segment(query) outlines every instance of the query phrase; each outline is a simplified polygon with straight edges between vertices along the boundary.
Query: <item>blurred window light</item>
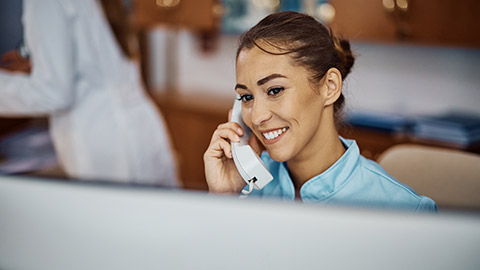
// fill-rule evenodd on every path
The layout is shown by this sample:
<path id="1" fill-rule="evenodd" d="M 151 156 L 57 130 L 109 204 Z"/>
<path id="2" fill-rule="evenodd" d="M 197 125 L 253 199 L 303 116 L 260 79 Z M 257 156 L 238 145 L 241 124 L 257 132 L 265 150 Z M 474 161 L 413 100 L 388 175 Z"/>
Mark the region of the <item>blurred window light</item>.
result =
<path id="1" fill-rule="evenodd" d="M 316 9 L 316 17 L 323 22 L 328 24 L 328 23 L 332 22 L 335 16 L 335 9 L 331 4 L 326 3 L 319 5 Z"/>
<path id="2" fill-rule="evenodd" d="M 399 9 L 406 12 L 408 9 L 408 0 L 396 0 L 396 4 Z"/>
<path id="3" fill-rule="evenodd" d="M 395 4 L 394 0 L 382 0 L 383 5 L 386 10 L 390 12 L 393 12 L 395 8 Z"/>

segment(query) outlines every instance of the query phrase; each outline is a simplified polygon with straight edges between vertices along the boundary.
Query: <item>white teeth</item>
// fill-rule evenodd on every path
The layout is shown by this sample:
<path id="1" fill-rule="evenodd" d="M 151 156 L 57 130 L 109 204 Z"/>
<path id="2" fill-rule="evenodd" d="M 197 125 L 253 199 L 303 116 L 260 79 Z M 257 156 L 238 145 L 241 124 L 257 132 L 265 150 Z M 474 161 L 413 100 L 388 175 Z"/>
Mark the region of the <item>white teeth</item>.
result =
<path id="1" fill-rule="evenodd" d="M 283 128 L 281 129 L 277 129 L 279 130 L 269 132 L 267 133 L 263 133 L 263 135 L 267 140 L 271 140 L 274 139 L 279 136 L 287 130 L 287 128 Z"/>

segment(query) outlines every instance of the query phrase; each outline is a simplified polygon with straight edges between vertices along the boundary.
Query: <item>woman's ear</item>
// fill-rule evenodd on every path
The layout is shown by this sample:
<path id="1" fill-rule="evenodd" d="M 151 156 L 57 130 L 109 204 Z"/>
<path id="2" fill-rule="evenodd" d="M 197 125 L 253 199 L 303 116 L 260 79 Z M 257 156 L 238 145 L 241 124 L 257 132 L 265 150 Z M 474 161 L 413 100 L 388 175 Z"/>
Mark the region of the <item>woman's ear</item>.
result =
<path id="1" fill-rule="evenodd" d="M 330 68 L 326 73 L 324 77 L 324 82 L 322 86 L 321 92 L 325 99 L 325 106 L 327 106 L 333 104 L 340 96 L 342 92 L 342 77 L 340 71 L 336 68 Z"/>

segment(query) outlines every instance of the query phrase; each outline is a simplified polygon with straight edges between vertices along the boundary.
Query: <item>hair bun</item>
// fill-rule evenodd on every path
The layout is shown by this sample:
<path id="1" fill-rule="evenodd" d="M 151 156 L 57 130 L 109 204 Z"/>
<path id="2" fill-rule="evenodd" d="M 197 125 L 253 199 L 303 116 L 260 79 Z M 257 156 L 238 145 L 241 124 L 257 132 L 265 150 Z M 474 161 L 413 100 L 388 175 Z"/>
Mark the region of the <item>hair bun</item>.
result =
<path id="1" fill-rule="evenodd" d="M 343 78 L 345 79 L 348 74 L 350 73 L 355 61 L 355 57 L 352 52 L 351 49 L 350 43 L 348 40 L 336 37 L 333 33 L 332 31 L 331 33 L 332 39 L 333 39 L 336 50 L 341 61 L 340 60 L 341 65 L 339 68 Z"/>

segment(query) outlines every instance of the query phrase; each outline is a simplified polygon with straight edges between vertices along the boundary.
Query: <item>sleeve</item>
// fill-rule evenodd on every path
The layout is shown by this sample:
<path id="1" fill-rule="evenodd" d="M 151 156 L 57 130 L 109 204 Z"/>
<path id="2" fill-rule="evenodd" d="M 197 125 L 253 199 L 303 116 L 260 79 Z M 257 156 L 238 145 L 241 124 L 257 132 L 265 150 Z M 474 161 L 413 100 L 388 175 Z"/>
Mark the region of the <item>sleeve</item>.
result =
<path id="1" fill-rule="evenodd" d="M 75 73 L 74 41 L 72 27 L 73 16 L 66 13 L 62 5 L 56 0 L 24 0 L 24 7 L 23 21 L 24 29 L 24 38 L 31 54 L 32 70 L 31 74 L 12 73 L 0 70 L 0 114 L 10 116 L 34 116 L 51 114 L 70 107 L 74 99 L 74 83 Z"/>
<path id="2" fill-rule="evenodd" d="M 416 210 L 418 212 L 438 212 L 438 208 L 436 204 L 433 200 L 428 197 L 424 196 L 420 196 L 421 198 Z"/>

